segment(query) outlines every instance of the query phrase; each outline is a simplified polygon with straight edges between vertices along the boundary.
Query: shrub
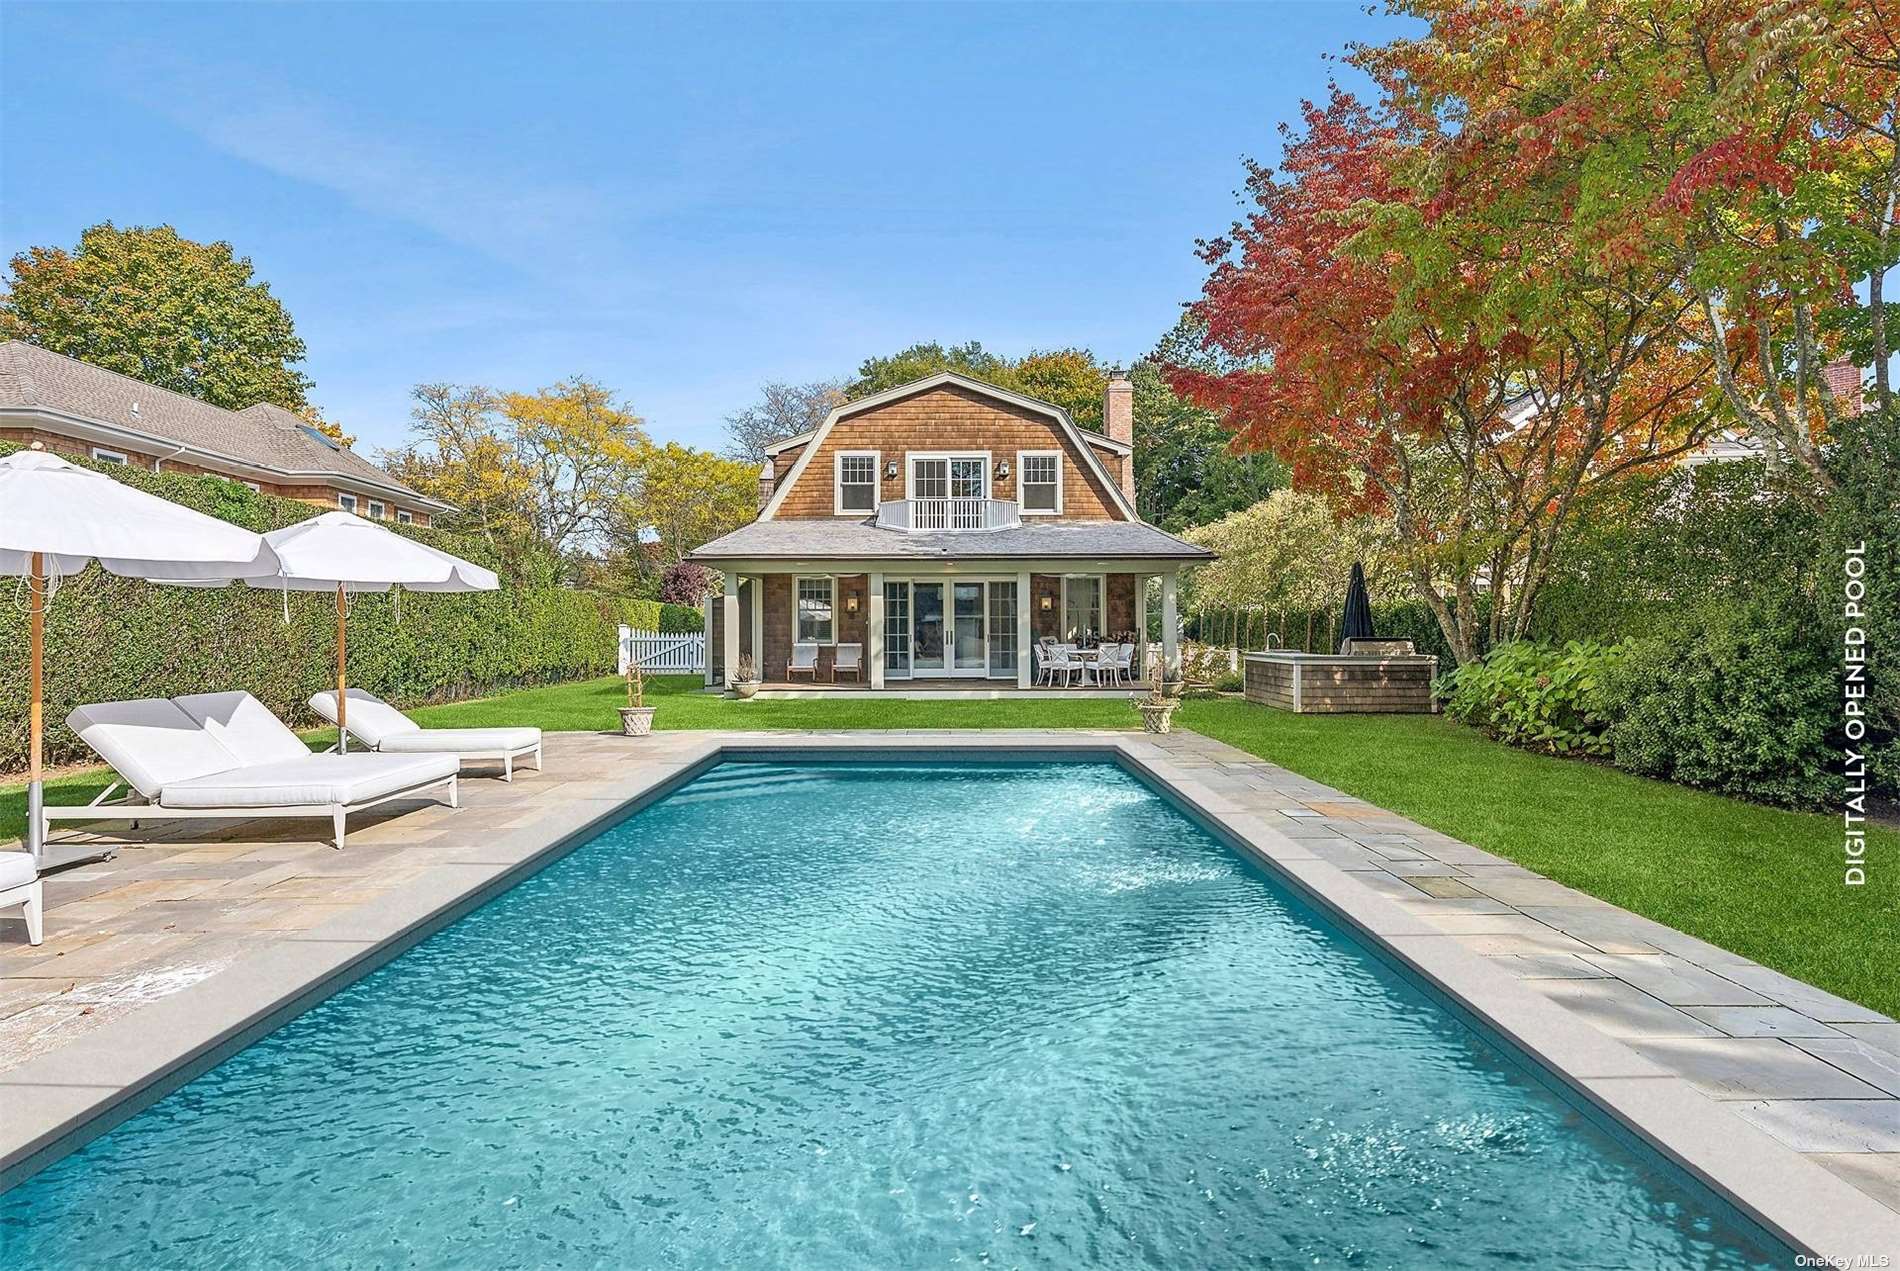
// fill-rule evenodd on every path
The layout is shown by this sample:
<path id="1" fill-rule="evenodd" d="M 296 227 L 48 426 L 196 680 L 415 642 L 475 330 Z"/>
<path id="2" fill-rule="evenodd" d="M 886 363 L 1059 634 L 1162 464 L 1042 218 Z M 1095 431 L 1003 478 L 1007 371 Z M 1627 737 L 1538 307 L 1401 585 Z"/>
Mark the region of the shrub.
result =
<path id="1" fill-rule="evenodd" d="M 680 562 L 666 567 L 660 583 L 659 598 L 663 602 L 695 608 L 721 588 L 720 574 L 706 566 L 687 562 Z"/>
<path id="2" fill-rule="evenodd" d="M 1481 661 L 1462 666 L 1441 679 L 1438 692 L 1448 698 L 1445 713 L 1507 743 L 1558 755 L 1602 755 L 1610 751 L 1604 677 L 1622 656 L 1622 649 L 1593 642 L 1571 642 L 1560 649 L 1530 642 L 1515 642 L 1497 647 Z"/>
<path id="3" fill-rule="evenodd" d="M 635 630 L 649 632 L 663 631 L 661 624 L 664 607 L 660 601 L 643 599 L 627 599 L 622 602 L 622 621 Z"/>
<path id="4" fill-rule="evenodd" d="M 663 633 L 693 633 L 703 631 L 705 626 L 705 614 L 698 606 L 669 603 L 663 603 L 660 610 L 658 630 Z"/>
<path id="5" fill-rule="evenodd" d="M 1800 604 L 1755 604 L 1739 607 L 1713 603 L 1692 611 L 1671 634 L 1634 641 L 1607 679 L 1607 706 L 1614 718 L 1611 736 L 1615 764 L 1633 772 L 1758 800 L 1795 806 L 1835 802 L 1841 792 L 1840 749 L 1831 733 L 1839 696 L 1839 670 L 1819 616 Z"/>

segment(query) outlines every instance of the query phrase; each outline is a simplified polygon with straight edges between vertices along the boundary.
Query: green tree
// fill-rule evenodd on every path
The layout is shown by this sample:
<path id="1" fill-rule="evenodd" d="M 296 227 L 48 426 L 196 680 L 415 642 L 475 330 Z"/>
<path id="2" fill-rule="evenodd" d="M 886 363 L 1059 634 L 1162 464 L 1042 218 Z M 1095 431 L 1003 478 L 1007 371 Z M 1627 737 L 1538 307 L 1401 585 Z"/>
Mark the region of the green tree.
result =
<path id="1" fill-rule="evenodd" d="M 679 563 L 689 551 L 756 518 L 758 478 L 754 465 L 676 443 L 642 446 L 637 457 L 638 481 L 620 501 L 614 519 L 613 538 L 632 558 L 660 568 Z M 656 541 L 658 551 L 648 552 L 635 545 Z"/>
<path id="2" fill-rule="evenodd" d="M 108 221 L 85 230 L 75 251 L 35 246 L 13 257 L 0 310 L 0 337 L 17 339 L 233 410 L 265 401 L 295 411 L 305 408 L 311 381 L 297 369 L 306 352 L 287 311 L 265 283 L 254 281 L 252 261 L 235 255 L 229 243 L 200 243 L 181 237 L 172 226 L 118 228 Z"/>
<path id="3" fill-rule="evenodd" d="M 1130 369 L 1134 397 L 1137 503 L 1145 519 L 1173 532 L 1208 524 L 1250 507 L 1291 483 L 1286 465 L 1270 453 L 1234 453 L 1231 436 L 1215 413 L 1195 406 L 1174 393 L 1161 370 L 1166 365 L 1214 364 L 1215 356 L 1202 347 L 1199 327 L 1185 315 L 1160 341 L 1155 351 Z"/>
<path id="4" fill-rule="evenodd" d="M 915 344 L 891 356 L 865 358 L 855 379 L 845 386 L 845 395 L 853 400 L 950 370 L 1064 409 L 1079 426 L 1102 431 L 1102 392 L 1108 385 L 1108 371 L 1088 349 L 1033 350 L 1018 359 L 991 352 L 975 339 L 966 344 Z"/>

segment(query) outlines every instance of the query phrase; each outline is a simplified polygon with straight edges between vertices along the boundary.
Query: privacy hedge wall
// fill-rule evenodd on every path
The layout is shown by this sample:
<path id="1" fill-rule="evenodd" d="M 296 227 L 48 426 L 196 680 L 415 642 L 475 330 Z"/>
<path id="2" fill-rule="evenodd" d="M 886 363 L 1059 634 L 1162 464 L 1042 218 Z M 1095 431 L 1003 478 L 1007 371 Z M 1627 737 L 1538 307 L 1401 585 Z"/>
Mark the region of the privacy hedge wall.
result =
<path id="1" fill-rule="evenodd" d="M 310 694 L 335 681 L 334 593 L 291 593 L 287 625 L 280 595 L 239 586 L 213 591 L 165 587 L 109 576 L 94 568 L 63 582 L 47 613 L 47 761 L 58 764 L 92 757 L 62 721 L 76 703 L 238 688 L 248 690 L 294 725 L 318 724 L 305 705 Z M 629 618 L 630 601 L 551 585 L 535 577 L 506 578 L 496 594 L 354 596 L 348 625 L 351 683 L 406 704 L 481 695 L 517 686 L 612 672 L 618 623 Z M 275 529 L 315 514 L 311 506 L 257 494 L 240 484 L 219 479 L 111 468 L 111 477 L 255 530 Z M 8 579 L 8 601 L 0 611 L 0 770 L 15 773 L 27 765 L 26 596 L 23 581 Z M 397 531 L 492 568 L 501 563 L 480 537 L 391 525 Z"/>

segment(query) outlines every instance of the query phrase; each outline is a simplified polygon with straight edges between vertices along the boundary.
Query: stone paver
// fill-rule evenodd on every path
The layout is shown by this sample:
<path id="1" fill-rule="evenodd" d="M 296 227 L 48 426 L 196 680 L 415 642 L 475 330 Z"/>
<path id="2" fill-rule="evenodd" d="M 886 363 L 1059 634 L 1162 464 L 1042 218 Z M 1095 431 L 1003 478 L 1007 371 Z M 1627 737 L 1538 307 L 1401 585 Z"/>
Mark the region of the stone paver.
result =
<path id="1" fill-rule="evenodd" d="M 1327 862 L 1435 932 L 1561 1007 L 1575 1018 L 1720 1098 L 1756 1126 L 1891 1209 L 1900 1210 L 1900 1023 L 1555 882 L 1497 856 L 1194 733 L 1129 742 L 1190 775 L 1193 796 L 1221 815 L 1292 842 L 1291 852 Z M 438 888 L 445 899 L 462 893 L 478 863 L 525 859 L 551 817 L 579 827 L 623 798 L 627 765 L 681 769 L 714 743 L 707 734 L 667 733 L 638 742 L 588 734 L 551 735 L 548 774 L 522 771 L 514 783 L 466 779 L 461 812 L 427 803 L 395 806 L 355 820 L 345 852 L 316 839 L 321 827 L 282 822 L 172 823 L 137 833 L 118 859 L 47 877 L 47 943 L 27 947 L 16 911 L 0 917 L 0 1074 L 137 1012 L 151 1010 L 190 985 L 314 947 L 308 935 L 343 941 L 375 938 L 376 922 L 351 923 L 403 889 Z M 979 733 L 905 730 L 941 750 L 1062 744 L 1078 734 L 1023 731 Z M 877 745 L 875 733 L 800 734 L 807 741 L 850 746 Z M 78 1086 L 46 1094 L 49 1107 L 88 1098 Z"/>

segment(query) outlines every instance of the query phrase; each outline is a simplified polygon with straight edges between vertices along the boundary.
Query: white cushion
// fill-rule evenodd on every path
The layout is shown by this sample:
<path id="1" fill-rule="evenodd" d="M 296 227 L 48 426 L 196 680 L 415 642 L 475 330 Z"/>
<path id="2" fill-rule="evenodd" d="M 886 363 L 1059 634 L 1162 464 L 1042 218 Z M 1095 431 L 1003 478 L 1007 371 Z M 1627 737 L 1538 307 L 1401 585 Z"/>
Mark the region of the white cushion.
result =
<path id="1" fill-rule="evenodd" d="M 0 851 L 0 892 L 32 882 L 37 874 L 31 854 L 24 851 Z"/>
<path id="2" fill-rule="evenodd" d="M 267 708 L 247 692 L 231 691 L 180 696 L 172 700 L 245 766 L 307 757 L 311 753 L 308 746 Z"/>
<path id="3" fill-rule="evenodd" d="M 241 761 L 175 703 L 163 697 L 79 706 L 66 717 L 69 726 L 123 778 L 149 800 L 168 784 L 221 772 L 240 766 Z"/>
<path id="4" fill-rule="evenodd" d="M 377 749 L 387 737 L 418 731 L 419 726 L 405 715 L 370 693 L 352 688 L 347 691 L 348 706 L 347 723 L 351 735 Z M 319 716 L 333 724 L 337 723 L 336 690 L 326 690 L 311 696 L 309 703 Z"/>
<path id="5" fill-rule="evenodd" d="M 306 755 L 303 759 L 274 762 L 167 784 L 160 793 L 159 805 L 172 808 L 257 808 L 358 803 L 425 782 L 455 774 L 460 766 L 454 755 L 387 755 L 368 753 Z"/>
<path id="6" fill-rule="evenodd" d="M 458 754 L 515 752 L 533 748 L 541 742 L 541 730 L 533 727 L 499 727 L 495 728 L 421 729 L 384 738 L 377 747 L 378 753 L 445 753 Z"/>

